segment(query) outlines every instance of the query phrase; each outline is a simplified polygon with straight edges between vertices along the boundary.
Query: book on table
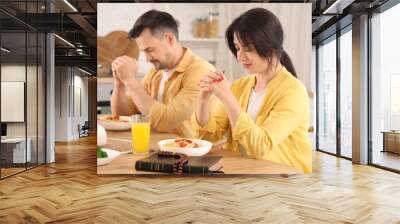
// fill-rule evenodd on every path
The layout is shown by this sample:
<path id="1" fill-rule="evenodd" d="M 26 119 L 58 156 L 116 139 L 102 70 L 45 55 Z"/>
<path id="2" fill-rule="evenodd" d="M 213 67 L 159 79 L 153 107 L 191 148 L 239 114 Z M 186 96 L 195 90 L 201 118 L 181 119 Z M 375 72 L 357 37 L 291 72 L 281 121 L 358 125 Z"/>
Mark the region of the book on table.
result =
<path id="1" fill-rule="evenodd" d="M 209 174 L 218 171 L 222 168 L 222 156 L 188 156 L 188 163 L 184 165 L 183 169 L 183 173 L 188 174 Z M 179 159 L 173 158 L 166 158 L 158 157 L 157 154 L 153 154 L 148 157 L 136 161 L 135 165 L 135 169 L 141 171 L 159 172 L 166 173 L 173 173 L 173 164 Z"/>

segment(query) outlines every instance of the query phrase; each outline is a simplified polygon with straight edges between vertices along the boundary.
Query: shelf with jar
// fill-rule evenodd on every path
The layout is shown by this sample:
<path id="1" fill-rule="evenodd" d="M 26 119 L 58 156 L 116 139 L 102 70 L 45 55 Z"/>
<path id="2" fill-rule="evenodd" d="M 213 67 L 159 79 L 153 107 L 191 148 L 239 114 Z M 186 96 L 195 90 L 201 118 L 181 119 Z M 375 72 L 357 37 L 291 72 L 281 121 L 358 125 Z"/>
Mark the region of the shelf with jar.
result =
<path id="1" fill-rule="evenodd" d="M 218 40 L 219 30 L 219 13 L 217 12 L 209 12 L 207 17 L 202 17 L 196 18 L 194 25 L 194 36 L 197 38 L 217 38 Z"/>
<path id="2" fill-rule="evenodd" d="M 192 43 L 198 42 L 215 43 L 220 43 L 225 41 L 225 39 L 221 37 L 211 38 L 202 38 L 190 36 L 186 36 L 188 37 L 184 37 L 180 38 L 180 41 L 183 42 L 194 42 Z"/>
<path id="3" fill-rule="evenodd" d="M 186 17 L 189 19 L 183 21 L 190 22 L 183 26 L 187 28 L 182 30 L 182 35 L 180 35 L 180 42 L 191 49 L 195 53 L 209 62 L 219 71 L 224 71 L 232 75 L 232 72 L 230 62 L 226 55 L 229 50 L 227 47 L 224 35 L 221 31 L 224 31 L 225 22 L 219 18 L 223 19 L 226 17 L 220 17 L 220 15 L 224 15 L 220 5 L 216 5 L 203 11 L 199 11 L 194 18 Z"/>
<path id="4" fill-rule="evenodd" d="M 202 17 L 196 18 L 193 24 L 193 34 L 191 35 L 184 35 L 181 39 L 180 37 L 180 41 L 185 42 L 198 42 L 217 43 L 224 42 L 224 38 L 219 36 L 219 29 L 220 27 L 218 17 L 219 17 L 219 13 L 215 12 L 209 12 L 207 17 Z"/>

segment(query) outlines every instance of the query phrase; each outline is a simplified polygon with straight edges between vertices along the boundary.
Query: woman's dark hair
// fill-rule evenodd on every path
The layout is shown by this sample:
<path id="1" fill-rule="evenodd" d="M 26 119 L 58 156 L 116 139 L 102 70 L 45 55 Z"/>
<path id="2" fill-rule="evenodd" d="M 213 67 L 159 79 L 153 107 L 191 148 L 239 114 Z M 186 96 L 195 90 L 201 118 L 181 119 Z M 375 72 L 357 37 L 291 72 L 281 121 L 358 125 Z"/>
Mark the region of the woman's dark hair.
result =
<path id="1" fill-rule="evenodd" d="M 154 35 L 160 32 L 162 33 L 165 31 L 169 31 L 173 33 L 175 35 L 176 39 L 179 39 L 178 30 L 178 23 L 169 13 L 156 10 L 150 10 L 145 13 L 138 18 L 133 27 L 129 32 L 129 37 L 133 38 L 137 38 L 146 28 L 149 28 L 152 34 Z"/>
<path id="2" fill-rule="evenodd" d="M 233 21 L 226 31 L 226 37 L 228 46 L 233 54 L 237 57 L 237 51 L 234 42 L 234 34 L 238 38 L 243 45 L 252 48 L 254 47 L 258 54 L 262 57 L 267 59 L 270 64 L 274 55 L 279 59 L 282 65 L 286 67 L 289 72 L 294 76 L 297 77 L 297 75 L 291 60 L 287 53 L 283 50 L 283 30 L 280 21 L 273 13 L 266 9 L 262 8 L 255 8 L 245 12 Z"/>

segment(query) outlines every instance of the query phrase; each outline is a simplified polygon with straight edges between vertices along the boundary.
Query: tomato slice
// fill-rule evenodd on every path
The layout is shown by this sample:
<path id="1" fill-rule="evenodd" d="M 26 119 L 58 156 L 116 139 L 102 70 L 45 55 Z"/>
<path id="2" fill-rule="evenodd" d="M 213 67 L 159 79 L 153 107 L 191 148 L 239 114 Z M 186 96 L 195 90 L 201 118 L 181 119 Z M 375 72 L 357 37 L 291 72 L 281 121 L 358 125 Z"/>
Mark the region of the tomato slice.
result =
<path id="1" fill-rule="evenodd" d="M 186 143 L 182 142 L 180 144 L 179 142 L 179 147 L 186 147 L 188 145 Z"/>
<path id="2" fill-rule="evenodd" d="M 190 144 L 192 143 L 192 141 L 188 139 L 185 139 L 185 143 L 186 142 Z"/>

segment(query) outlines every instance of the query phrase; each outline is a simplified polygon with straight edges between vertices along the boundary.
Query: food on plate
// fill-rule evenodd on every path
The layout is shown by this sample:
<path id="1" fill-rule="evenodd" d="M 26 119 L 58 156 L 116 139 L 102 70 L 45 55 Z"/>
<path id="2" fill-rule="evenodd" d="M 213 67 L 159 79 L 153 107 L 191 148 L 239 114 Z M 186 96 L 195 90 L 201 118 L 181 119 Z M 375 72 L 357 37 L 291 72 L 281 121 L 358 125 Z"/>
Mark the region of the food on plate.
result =
<path id="1" fill-rule="evenodd" d="M 100 120 L 111 121 L 119 121 L 119 115 L 106 115 L 108 116 L 104 116 L 100 117 Z"/>
<path id="2" fill-rule="evenodd" d="M 107 158 L 108 156 L 107 152 L 104 151 L 104 149 L 103 151 L 101 147 L 97 147 L 97 158 Z"/>
<path id="3" fill-rule="evenodd" d="M 188 156 L 202 156 L 208 153 L 212 147 L 212 143 L 204 140 L 198 139 L 179 138 L 175 138 L 173 139 L 167 139 L 159 141 L 158 144 L 160 151 L 167 151 L 175 153 L 180 153 L 184 154 Z"/>
<path id="4" fill-rule="evenodd" d="M 99 118 L 102 121 L 116 121 L 125 122 L 129 122 L 129 120 L 127 119 L 123 119 L 122 120 L 123 116 L 115 115 L 106 115 L 108 116 L 103 116 Z"/>
<path id="5" fill-rule="evenodd" d="M 171 147 L 188 148 L 200 148 L 201 146 L 200 144 L 195 142 L 194 140 L 182 138 L 178 138 L 173 141 L 165 144 L 164 147 Z"/>
<path id="6" fill-rule="evenodd" d="M 129 116 L 125 116 L 107 115 L 103 115 L 98 117 L 98 123 L 102 125 L 107 131 L 121 131 L 130 130 L 131 126 L 130 124 L 131 122 L 131 117 Z"/>

